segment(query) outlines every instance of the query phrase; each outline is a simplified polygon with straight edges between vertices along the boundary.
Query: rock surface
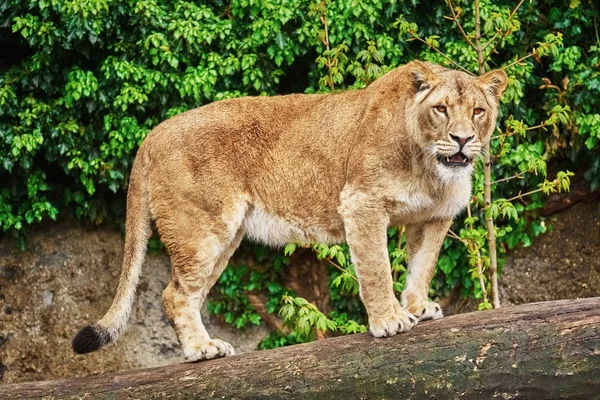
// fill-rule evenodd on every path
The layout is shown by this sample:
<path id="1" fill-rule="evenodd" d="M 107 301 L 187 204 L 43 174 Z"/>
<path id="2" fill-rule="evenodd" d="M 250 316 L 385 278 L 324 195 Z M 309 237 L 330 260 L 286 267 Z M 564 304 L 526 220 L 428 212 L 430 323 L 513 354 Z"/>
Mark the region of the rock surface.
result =
<path id="1" fill-rule="evenodd" d="M 101 318 L 112 302 L 121 268 L 123 240 L 119 232 L 106 228 L 87 228 L 71 223 L 61 223 L 30 233 L 28 250 L 24 252 L 17 249 L 13 241 L 6 239 L 0 240 L 0 384 L 71 377 L 165 365 L 184 362 L 176 337 L 163 312 L 161 293 L 170 280 L 170 264 L 166 254 L 147 256 L 128 330 L 117 342 L 97 352 L 86 355 L 76 355 L 71 348 L 71 341 L 78 329 Z M 255 350 L 258 342 L 269 334 L 265 327 L 256 327 L 241 331 L 220 324 L 203 312 L 203 319 L 210 335 L 230 342 L 239 353 Z"/>

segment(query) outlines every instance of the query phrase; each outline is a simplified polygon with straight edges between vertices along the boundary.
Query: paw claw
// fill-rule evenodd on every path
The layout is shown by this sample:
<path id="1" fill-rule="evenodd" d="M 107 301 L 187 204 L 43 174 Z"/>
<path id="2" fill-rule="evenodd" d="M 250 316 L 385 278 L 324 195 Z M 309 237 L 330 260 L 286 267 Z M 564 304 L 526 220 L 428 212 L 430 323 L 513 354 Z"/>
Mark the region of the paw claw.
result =
<path id="1" fill-rule="evenodd" d="M 418 323 L 418 319 L 406 310 L 399 308 L 395 313 L 390 316 L 373 321 L 370 321 L 370 330 L 374 337 L 387 337 L 396 335 L 396 334 L 408 331 Z"/>
<path id="2" fill-rule="evenodd" d="M 413 292 L 403 291 L 401 298 L 401 306 L 418 317 L 419 321 L 434 319 L 432 320 L 443 318 L 443 312 L 439 304 L 428 300 L 427 297 L 424 297 Z"/>
<path id="3" fill-rule="evenodd" d="M 223 357 L 235 354 L 233 347 L 227 342 L 217 339 L 212 339 L 194 346 L 186 351 L 184 349 L 184 355 L 187 362 L 196 362 L 210 359 Z"/>
<path id="4" fill-rule="evenodd" d="M 443 318 L 444 316 L 440 306 L 434 302 L 428 301 L 425 304 L 421 304 L 420 307 L 423 307 L 421 312 L 419 316 L 419 321 L 427 320 L 431 319 L 432 320 Z M 415 308 L 417 307 L 409 307 L 409 309 Z"/>

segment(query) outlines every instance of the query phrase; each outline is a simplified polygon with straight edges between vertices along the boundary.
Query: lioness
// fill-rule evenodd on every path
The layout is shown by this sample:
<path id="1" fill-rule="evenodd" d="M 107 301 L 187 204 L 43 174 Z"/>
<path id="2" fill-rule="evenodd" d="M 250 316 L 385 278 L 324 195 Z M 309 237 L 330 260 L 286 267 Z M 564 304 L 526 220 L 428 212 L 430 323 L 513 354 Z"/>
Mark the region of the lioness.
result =
<path id="1" fill-rule="evenodd" d="M 415 60 L 386 74 L 364 89 L 332 94 L 241 98 L 216 102 L 175 116 L 157 126 L 142 143 L 133 166 L 128 191 L 124 261 L 116 296 L 107 314 L 96 324 L 83 328 L 72 341 L 75 353 L 91 352 L 116 339 L 126 326 L 138 283 L 153 219 L 172 262 L 172 280 L 162 295 L 166 314 L 175 329 L 187 362 L 235 354 L 231 344 L 210 338 L 201 321 L 199 309 L 244 235 L 271 246 L 282 246 L 289 242 L 309 243 L 337 243 L 347 240 L 360 285 L 360 296 L 367 310 L 370 330 L 375 337 L 391 336 L 411 329 L 420 320 L 444 317 L 439 305 L 428 300 L 428 291 L 439 250 L 453 218 L 469 203 L 474 158 L 478 156 L 495 127 L 499 100 L 507 85 L 507 75 L 499 69 L 478 77 Z M 399 303 L 393 292 L 386 232 L 390 225 L 405 225 L 409 255 L 407 284 Z"/>

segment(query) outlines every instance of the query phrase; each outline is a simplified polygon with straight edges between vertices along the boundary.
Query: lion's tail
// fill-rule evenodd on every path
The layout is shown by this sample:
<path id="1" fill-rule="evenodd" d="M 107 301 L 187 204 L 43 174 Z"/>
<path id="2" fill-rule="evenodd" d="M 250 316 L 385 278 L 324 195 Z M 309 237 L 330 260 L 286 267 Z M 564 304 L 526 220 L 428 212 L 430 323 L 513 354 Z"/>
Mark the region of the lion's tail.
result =
<path id="1" fill-rule="evenodd" d="M 149 192 L 147 178 L 147 173 L 149 162 L 148 154 L 144 152 L 142 146 L 138 152 L 132 168 L 127 196 L 126 231 L 123 264 L 118 288 L 112 304 L 105 316 L 95 324 L 87 326 L 81 329 L 73 340 L 72 345 L 75 352 L 80 354 L 92 352 L 99 349 L 108 343 L 117 339 L 124 330 L 127 324 L 135 297 L 135 293 L 139 280 L 148 242 L 151 232 L 151 219 L 149 201 Z"/>

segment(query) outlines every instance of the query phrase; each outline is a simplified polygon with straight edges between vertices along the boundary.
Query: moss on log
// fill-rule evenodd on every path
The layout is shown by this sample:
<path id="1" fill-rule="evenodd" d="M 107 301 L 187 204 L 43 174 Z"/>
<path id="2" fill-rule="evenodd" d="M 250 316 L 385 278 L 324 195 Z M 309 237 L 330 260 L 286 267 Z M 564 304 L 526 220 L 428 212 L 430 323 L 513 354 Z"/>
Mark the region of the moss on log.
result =
<path id="1" fill-rule="evenodd" d="M 600 298 L 537 303 L 449 317 L 441 320 L 421 323 L 410 332 L 386 339 L 375 339 L 369 334 L 359 334 L 267 351 L 257 352 L 194 364 L 182 364 L 144 370 L 66 380 L 28 383 L 0 386 L 0 399 L 49 398 L 148 399 L 152 398 L 183 399 L 459 399 L 521 398 L 542 399 L 591 399 L 600 394 Z"/>

